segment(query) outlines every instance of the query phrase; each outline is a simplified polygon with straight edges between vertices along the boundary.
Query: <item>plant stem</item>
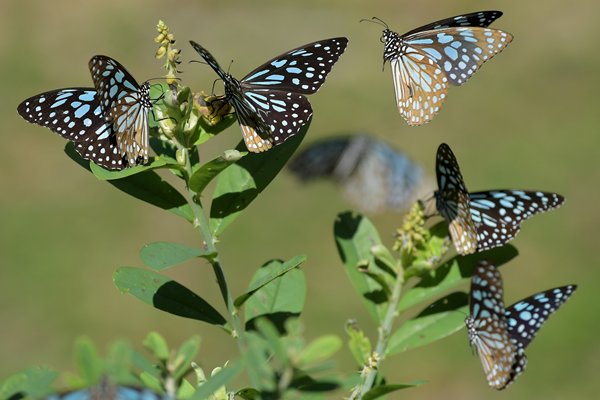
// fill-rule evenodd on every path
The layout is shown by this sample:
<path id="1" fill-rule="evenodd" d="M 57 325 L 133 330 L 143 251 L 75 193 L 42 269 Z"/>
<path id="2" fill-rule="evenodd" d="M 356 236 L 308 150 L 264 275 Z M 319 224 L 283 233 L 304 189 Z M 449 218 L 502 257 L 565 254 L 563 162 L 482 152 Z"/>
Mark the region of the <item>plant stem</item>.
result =
<path id="1" fill-rule="evenodd" d="M 402 291 L 404 280 L 404 274 L 402 264 L 399 260 L 396 280 L 392 292 L 389 304 L 385 317 L 378 330 L 378 341 L 371 357 L 369 365 L 363 366 L 363 380 L 362 385 L 356 387 L 352 393 L 349 399 L 361 399 L 373 386 L 380 366 L 385 358 L 385 354 L 390 336 L 392 332 L 394 322 L 399 314 L 397 310 Z"/>
<path id="2" fill-rule="evenodd" d="M 185 165 L 184 175 L 187 191 L 190 198 L 189 201 L 194 217 L 194 226 L 200 231 L 204 245 L 206 251 L 217 254 L 209 259 L 219 286 L 224 301 L 231 318 L 231 324 L 233 328 L 232 336 L 237 339 L 238 346 L 242 355 L 247 353 L 248 344 L 244 332 L 242 323 L 227 285 L 227 281 L 222 267 L 220 263 L 216 246 L 216 239 L 211 233 L 209 221 L 204 212 L 199 196 L 190 188 L 188 183 L 192 173 L 192 169 L 188 149 L 178 144 L 178 149 L 184 153 Z"/>

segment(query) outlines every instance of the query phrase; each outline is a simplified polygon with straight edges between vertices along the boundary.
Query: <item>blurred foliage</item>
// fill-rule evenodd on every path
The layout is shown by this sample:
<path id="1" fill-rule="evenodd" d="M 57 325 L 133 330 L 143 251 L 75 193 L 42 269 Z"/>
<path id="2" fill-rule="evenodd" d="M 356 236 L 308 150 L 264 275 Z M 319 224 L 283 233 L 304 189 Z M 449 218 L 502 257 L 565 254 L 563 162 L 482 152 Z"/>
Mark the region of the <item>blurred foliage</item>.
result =
<path id="1" fill-rule="evenodd" d="M 50 363 L 59 370 L 69 369 L 71 344 L 80 334 L 91 334 L 102 345 L 119 336 L 138 342 L 150 328 L 159 326 L 170 342 L 182 342 L 192 331 L 212 345 L 203 350 L 203 365 L 220 365 L 237 354 L 226 336 L 208 326 L 159 312 L 118 294 L 110 279 L 117 265 L 139 265 L 138 250 L 146 243 L 159 241 L 195 244 L 185 222 L 140 203 L 93 179 L 64 156 L 62 139 L 24 121 L 14 112 L 19 101 L 33 94 L 59 87 L 91 85 L 86 63 L 93 54 L 113 55 L 141 79 L 160 75 L 160 62 L 154 61 L 153 24 L 160 18 L 167 20 L 180 39 L 193 39 L 209 47 L 219 59 L 235 59 L 230 71 L 238 77 L 280 51 L 317 38 L 348 35 L 349 49 L 319 95 L 310 99 L 316 112 L 307 141 L 355 129 L 375 133 L 433 170 L 435 149 L 442 140 L 461 150 L 461 162 L 471 190 L 508 187 L 554 190 L 566 196 L 567 204 L 559 210 L 529 223 L 516 241 L 522 254 L 502 275 L 511 288 L 506 303 L 540 289 L 570 282 L 583 282 L 570 310 L 557 315 L 528 351 L 529 369 L 510 390 L 512 399 L 547 398 L 590 398 L 597 394 L 595 375 L 600 366 L 596 336 L 600 322 L 589 317 L 596 299 L 584 282 L 599 282 L 600 272 L 594 267 L 596 232 L 600 219 L 594 203 L 600 171 L 596 164 L 598 105 L 596 86 L 600 55 L 592 50 L 600 28 L 595 22 L 600 3 L 588 0 L 571 7 L 555 0 L 540 4 L 463 2 L 454 4 L 430 1 L 349 3 L 345 1 L 282 3 L 273 0 L 241 3 L 183 1 L 168 7 L 157 1 L 104 2 L 93 0 L 81 6 L 63 1 L 2 2 L 0 46 L 6 56 L 0 68 L 4 90 L 0 108 L 4 129 L 0 174 L 6 195 L 2 197 L 0 241 L 3 263 L 0 273 L 0 344 L 0 377 L 31 365 Z M 315 337 L 336 331 L 340 336 L 349 316 L 362 323 L 371 317 L 346 281 L 330 235 L 331 224 L 339 210 L 348 207 L 326 183 L 303 189 L 284 175 L 273 183 L 224 236 L 219 248 L 236 279 L 235 290 L 242 293 L 254 270 L 268 257 L 287 259 L 301 252 L 309 256 L 303 268 L 308 283 L 304 321 Z M 447 102 L 435 120 L 419 129 L 405 126 L 393 104 L 393 89 L 388 69 L 381 73 L 380 31 L 357 20 L 377 15 L 400 33 L 432 20 L 482 8 L 501 9 L 506 14 L 493 25 L 515 34 L 515 41 L 462 88 L 451 88 Z M 411 398 L 493 398 L 500 395 L 487 389 L 478 360 L 470 354 L 465 332 L 389 361 L 382 367 L 389 381 L 427 379 L 429 383 L 410 393 Z M 188 262 L 169 276 L 191 283 L 189 288 L 211 301 L 221 296 L 207 273 Z M 180 68 L 188 82 L 210 94 L 214 76 L 208 67 L 186 62 L 197 58 L 191 48 L 182 48 Z M 214 159 L 239 142 L 239 128 L 235 125 L 206 144 L 203 160 Z M 388 246 L 401 217 L 389 213 L 372 220 Z M 290 28 L 290 19 L 310 22 L 310 29 Z M 350 353 L 335 356 L 344 365 L 355 361 Z M 376 333 L 365 325 L 370 337 Z M 217 83 L 215 93 L 223 93 Z"/>

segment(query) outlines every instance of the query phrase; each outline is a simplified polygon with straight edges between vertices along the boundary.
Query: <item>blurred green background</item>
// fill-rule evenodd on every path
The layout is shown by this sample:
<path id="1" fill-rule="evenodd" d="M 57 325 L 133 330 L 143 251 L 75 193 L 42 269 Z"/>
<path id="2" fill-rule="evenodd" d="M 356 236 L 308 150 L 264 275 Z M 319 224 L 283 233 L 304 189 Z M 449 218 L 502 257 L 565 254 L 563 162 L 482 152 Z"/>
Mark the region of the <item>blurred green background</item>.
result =
<path id="1" fill-rule="evenodd" d="M 160 330 L 174 346 L 195 333 L 203 337 L 200 364 L 209 369 L 237 356 L 237 348 L 221 331 L 209 326 L 167 315 L 118 292 L 112 282 L 112 272 L 119 266 L 141 266 L 137 251 L 148 241 L 177 241 L 197 246 L 198 234 L 182 220 L 136 200 L 95 179 L 63 154 L 64 140 L 47 130 L 27 123 L 16 114 L 16 105 L 27 97 L 54 88 L 92 85 L 86 62 L 96 53 L 118 58 L 139 81 L 162 75 L 161 62 L 154 59 L 155 22 L 163 18 L 175 34 L 182 52 L 184 84 L 209 91 L 216 76 L 207 65 L 186 63 L 198 58 L 186 41 L 193 39 L 209 49 L 225 68 L 232 59 L 231 73 L 238 78 L 275 55 L 310 41 L 341 35 L 349 37 L 350 45 L 321 91 L 310 99 L 316 112 L 306 143 L 338 133 L 366 131 L 405 151 L 432 176 L 436 146 L 444 140 L 454 148 L 470 190 L 521 188 L 550 190 L 564 194 L 568 201 L 560 210 L 529 220 L 514 243 L 522 255 L 503 269 L 508 304 L 534 292 L 569 283 L 581 284 L 573 299 L 550 320 L 527 352 L 530 364 L 522 377 L 505 394 L 488 389 L 478 358 L 472 355 L 465 330 L 427 347 L 414 350 L 386 360 L 384 372 L 390 382 L 426 379 L 429 384 L 395 395 L 421 399 L 541 398 L 552 399 L 597 397 L 599 390 L 600 353 L 597 285 L 600 280 L 597 251 L 600 216 L 596 205 L 600 196 L 598 157 L 599 96 L 600 52 L 598 48 L 600 1 L 586 0 L 572 5 L 556 0 L 531 3 L 492 1 L 276 1 L 129 1 L 3 0 L 0 5 L 0 54 L 2 142 L 0 149 L 0 356 L 0 378 L 33 364 L 46 364 L 61 370 L 72 369 L 72 345 L 78 335 L 89 335 L 103 347 L 114 338 L 125 338 L 137 345 L 149 330 Z M 327 182 L 303 187 L 284 172 L 225 234 L 220 245 L 223 263 L 234 293 L 241 293 L 254 271 L 266 260 L 305 253 L 309 292 L 304 318 L 308 339 L 330 332 L 342 336 L 346 319 L 355 317 L 364 329 L 372 322 L 350 286 L 337 255 L 331 231 L 336 214 L 350 207 Z M 431 123 L 418 128 L 408 128 L 396 110 L 389 67 L 381 73 L 382 49 L 379 26 L 357 21 L 377 15 L 400 33 L 433 20 L 483 9 L 500 9 L 506 14 L 492 26 L 514 33 L 515 41 L 461 88 L 452 87 L 443 109 Z M 191 263 L 168 273 L 219 306 L 220 298 L 211 269 L 201 263 Z M 242 138 L 237 123 L 202 149 L 205 159 L 233 146 Z M 388 244 L 401 216 L 389 214 L 372 218 Z M 349 374 L 355 368 L 348 353 L 340 352 L 338 367 Z"/>

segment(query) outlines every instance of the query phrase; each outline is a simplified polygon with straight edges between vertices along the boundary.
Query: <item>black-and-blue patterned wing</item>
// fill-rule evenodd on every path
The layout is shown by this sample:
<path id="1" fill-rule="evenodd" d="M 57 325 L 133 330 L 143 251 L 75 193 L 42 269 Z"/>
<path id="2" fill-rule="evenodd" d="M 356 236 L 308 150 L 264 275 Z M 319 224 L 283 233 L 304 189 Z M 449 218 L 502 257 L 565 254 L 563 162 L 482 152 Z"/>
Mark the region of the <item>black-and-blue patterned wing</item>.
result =
<path id="1" fill-rule="evenodd" d="M 478 240 L 478 252 L 503 245 L 514 238 L 520 230 L 520 223 L 536 214 L 556 208 L 563 204 L 565 198 L 557 193 L 537 191 L 515 190 L 495 190 L 487 191 L 469 193 L 471 218 L 476 225 Z"/>
<path id="2" fill-rule="evenodd" d="M 273 90 L 288 91 L 304 94 L 312 94 L 319 90 L 332 68 L 346 48 L 348 41 L 346 37 L 338 37 L 310 43 L 287 52 L 276 57 L 247 74 L 240 82 L 245 91 L 261 88 Z"/>
<path id="3" fill-rule="evenodd" d="M 106 120 L 104 110 L 98 98 L 96 90 L 89 88 L 68 88 L 46 92 L 24 100 L 17 108 L 18 113 L 29 122 L 46 127 L 68 140 L 74 142 L 75 148 L 84 159 L 88 159 L 105 168 L 119 170 L 128 166 L 116 145 L 116 136 L 111 123 Z"/>
<path id="4" fill-rule="evenodd" d="M 149 95 L 149 85 L 146 81 L 141 87 L 121 64 L 108 56 L 96 55 L 89 61 L 89 66 L 98 95 L 107 116 L 113 122 L 119 152 L 127 157 L 129 165 L 144 164 L 148 162 L 148 143 L 149 137 L 148 114 L 152 107 Z"/>
<path id="5" fill-rule="evenodd" d="M 92 388 L 79 390 L 61 394 L 52 395 L 46 398 L 46 400 L 174 400 L 172 398 L 158 394 L 147 389 L 141 389 L 123 386 L 116 386 L 100 385 Z"/>
<path id="6" fill-rule="evenodd" d="M 482 11 L 450 17 L 421 26 L 405 33 L 401 36 L 407 36 L 417 32 L 454 27 L 487 27 L 504 14 L 500 11 L 494 10 Z"/>
<path id="7" fill-rule="evenodd" d="M 505 309 L 503 299 L 503 287 L 501 275 L 495 266 L 486 261 L 482 260 L 477 265 L 471 280 L 470 303 L 470 314 L 465 321 L 468 329 L 469 342 L 476 350 L 479 356 L 489 385 L 498 390 L 503 389 L 510 383 L 514 365 L 519 362 L 517 345 L 512 341 L 508 331 L 508 323 L 504 313 Z"/>
<path id="8" fill-rule="evenodd" d="M 508 307 L 505 312 L 505 316 L 508 322 L 508 330 L 512 338 L 524 349 L 528 346 L 546 320 L 563 304 L 564 304 L 577 288 L 577 285 L 568 285 L 548 290 L 535 294 Z"/>
<path id="9" fill-rule="evenodd" d="M 467 190 L 457 161 L 450 147 L 443 142 L 438 148 L 436 159 L 436 173 L 438 185 L 438 189 L 434 194 L 436 201 L 436 207 L 439 213 L 448 221 L 450 234 L 455 247 L 458 253 L 462 255 L 474 253 L 477 249 L 477 233 L 476 228 L 469 211 L 469 194 Z"/>

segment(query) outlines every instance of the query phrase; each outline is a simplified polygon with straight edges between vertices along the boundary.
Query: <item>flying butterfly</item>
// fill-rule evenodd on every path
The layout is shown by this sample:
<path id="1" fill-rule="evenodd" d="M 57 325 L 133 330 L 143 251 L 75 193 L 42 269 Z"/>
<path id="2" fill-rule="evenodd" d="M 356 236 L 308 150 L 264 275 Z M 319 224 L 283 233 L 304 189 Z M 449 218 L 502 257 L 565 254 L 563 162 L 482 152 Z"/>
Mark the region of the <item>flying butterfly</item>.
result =
<path id="1" fill-rule="evenodd" d="M 300 131 L 312 115 L 312 107 L 305 95 L 317 92 L 324 82 L 332 67 L 337 61 L 346 48 L 348 40 L 344 36 L 310 43 L 287 52 L 269 61 L 252 71 L 239 81 L 222 69 L 212 55 L 200 45 L 192 41 L 189 42 L 197 52 L 213 69 L 224 82 L 226 98 L 234 108 L 241 128 L 246 146 L 250 152 L 263 152 L 283 142 Z"/>
<path id="2" fill-rule="evenodd" d="M 29 98 L 19 104 L 17 111 L 28 122 L 44 126 L 63 137 L 73 142 L 76 151 L 83 157 L 107 169 L 118 170 L 148 162 L 148 113 L 152 106 L 149 96 L 149 85 L 147 81 L 140 86 L 124 67 L 115 60 L 105 56 L 94 56 L 89 63 L 95 88 L 70 88 L 48 91 Z"/>
<path id="3" fill-rule="evenodd" d="M 436 207 L 439 213 L 445 218 L 449 225 L 449 231 L 453 242 L 457 252 L 462 255 L 470 254 L 477 251 L 478 241 L 477 228 L 471 216 L 469 194 L 464 183 L 459 167 L 458 163 L 450 147 L 447 144 L 443 143 L 439 145 L 436 156 L 436 174 L 438 186 L 438 190 L 433 193 L 436 201 Z"/>
<path id="4" fill-rule="evenodd" d="M 366 134 L 356 134 L 349 136 L 339 136 L 319 141 L 310 145 L 293 158 L 289 165 L 291 172 L 304 183 L 321 178 L 328 179 L 336 183 L 347 197 L 361 212 L 372 213 L 391 211 L 402 212 L 407 210 L 417 199 L 431 190 L 432 183 L 425 175 L 423 169 L 404 154 L 394 149 L 384 142 Z"/>
<path id="5" fill-rule="evenodd" d="M 507 308 L 504 307 L 502 278 L 496 267 L 483 259 L 477 265 L 471 281 L 470 306 L 470 315 L 465 319 L 470 343 L 476 350 L 480 358 L 489 386 L 498 390 L 504 389 L 514 381 L 525 369 L 527 362 L 527 358 L 524 351 L 543 324 L 571 295 L 576 289 L 577 285 L 570 285 L 547 290 L 533 295 L 514 304 Z"/>
<path id="6" fill-rule="evenodd" d="M 438 190 L 435 194 L 437 208 L 440 213 L 449 223 L 449 230 L 458 253 L 463 255 L 486 250 L 506 244 L 518 234 L 522 222 L 536 214 L 556 208 L 564 203 L 564 197 L 556 193 L 539 191 L 519 190 L 514 189 L 482 191 L 469 193 L 466 188 L 455 157 L 448 145 L 442 143 L 438 148 L 436 168 L 438 183 Z M 464 209 L 470 211 L 465 215 Z M 475 230 L 475 238 L 473 234 L 473 226 Z"/>
<path id="7" fill-rule="evenodd" d="M 488 60 L 503 50 L 512 40 L 512 34 L 487 27 L 503 14 L 499 11 L 481 11 L 444 19 L 419 27 L 401 35 L 389 29 L 386 23 L 377 18 L 372 18 L 385 27 L 381 39 L 384 44 L 384 63 L 389 61 L 391 66 L 397 105 L 399 112 L 409 125 L 418 126 L 430 121 L 439 111 L 448 91 L 448 84 L 461 85 L 465 82 Z"/>
<path id="8" fill-rule="evenodd" d="M 101 384 L 91 388 L 73 391 L 60 394 L 51 395 L 45 399 L 48 400 L 174 400 L 172 397 L 160 395 L 147 389 L 142 389 L 124 386 L 116 386 L 105 384 Z"/>

